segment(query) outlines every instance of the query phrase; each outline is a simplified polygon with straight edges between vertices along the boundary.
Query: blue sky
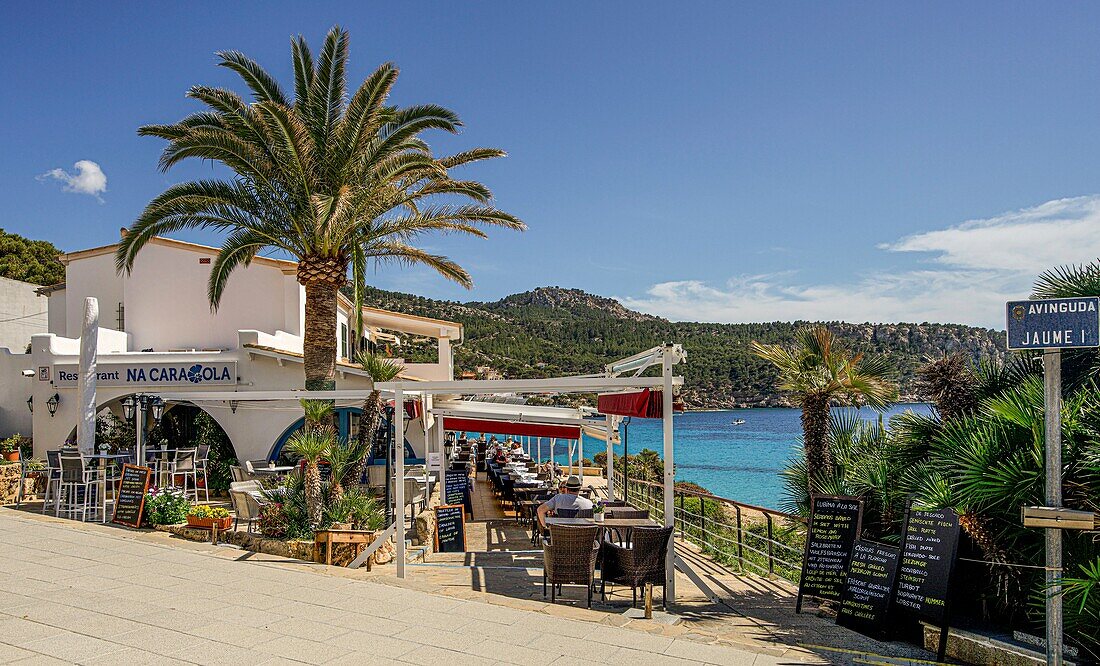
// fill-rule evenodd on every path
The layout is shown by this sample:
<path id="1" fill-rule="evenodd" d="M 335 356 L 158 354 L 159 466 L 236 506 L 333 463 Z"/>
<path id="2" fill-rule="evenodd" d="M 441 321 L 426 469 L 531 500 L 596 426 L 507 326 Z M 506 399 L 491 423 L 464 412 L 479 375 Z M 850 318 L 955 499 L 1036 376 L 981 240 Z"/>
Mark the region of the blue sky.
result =
<path id="1" fill-rule="evenodd" d="M 402 67 L 395 102 L 437 102 L 455 109 L 467 124 L 461 135 L 430 137 L 439 152 L 487 144 L 507 149 L 509 157 L 470 171 L 493 188 L 499 205 L 529 222 L 528 233 L 500 232 L 487 241 L 440 238 L 429 243 L 469 267 L 477 284 L 469 293 L 423 271 L 382 266 L 371 283 L 435 297 L 486 300 L 545 284 L 576 287 L 622 299 L 627 305 L 677 319 L 727 321 L 814 319 L 956 321 L 1001 327 L 1004 300 L 1025 295 L 1036 272 L 1055 264 L 1088 261 L 1100 256 L 1100 8 L 1088 4 L 820 3 L 275 3 L 42 3 L 6 6 L 0 32 L 3 89 L 0 182 L 6 199 L 2 227 L 74 250 L 113 242 L 147 202 L 171 183 L 211 173 L 198 163 L 161 174 L 155 166 L 162 142 L 135 136 L 139 124 L 174 121 L 197 107 L 183 96 L 193 83 L 238 86 L 229 72 L 213 66 L 216 49 L 241 49 L 287 81 L 290 36 L 301 32 L 316 46 L 335 22 L 350 29 L 353 84 L 385 60 Z M 216 243 L 212 234 L 187 233 L 184 239 Z"/>

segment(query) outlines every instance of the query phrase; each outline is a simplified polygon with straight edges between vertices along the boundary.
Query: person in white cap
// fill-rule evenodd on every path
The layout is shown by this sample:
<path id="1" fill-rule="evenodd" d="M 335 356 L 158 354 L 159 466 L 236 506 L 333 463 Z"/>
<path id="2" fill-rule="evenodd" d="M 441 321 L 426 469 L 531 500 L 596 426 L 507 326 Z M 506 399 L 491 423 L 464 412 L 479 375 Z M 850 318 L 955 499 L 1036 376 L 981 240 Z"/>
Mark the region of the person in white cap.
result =
<path id="1" fill-rule="evenodd" d="M 570 475 L 564 485 L 564 491 L 556 495 L 539 506 L 537 514 L 540 525 L 545 529 L 545 518 L 552 512 L 556 513 L 562 510 L 589 510 L 593 508 L 592 501 L 579 495 L 582 484 L 580 478 L 575 475 Z"/>

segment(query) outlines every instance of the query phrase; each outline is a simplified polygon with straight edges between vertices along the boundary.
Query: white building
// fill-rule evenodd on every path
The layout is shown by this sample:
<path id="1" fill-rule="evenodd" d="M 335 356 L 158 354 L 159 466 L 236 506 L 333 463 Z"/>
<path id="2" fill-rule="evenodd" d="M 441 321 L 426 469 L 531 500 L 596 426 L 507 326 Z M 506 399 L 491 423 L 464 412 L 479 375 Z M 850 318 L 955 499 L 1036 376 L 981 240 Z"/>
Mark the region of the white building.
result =
<path id="1" fill-rule="evenodd" d="M 74 437 L 77 421 L 76 374 L 85 297 L 96 297 L 100 312 L 97 370 L 97 407 L 121 413 L 120 400 L 134 393 L 225 391 L 285 390 L 303 387 L 302 350 L 305 292 L 296 279 L 296 262 L 257 257 L 248 267 L 238 268 L 230 279 L 217 312 L 212 312 L 207 297 L 207 278 L 218 249 L 164 238 L 153 238 L 140 253 L 129 276 L 115 270 L 115 244 L 62 255 L 66 270 L 66 283 L 38 290 L 48 305 L 48 332 L 31 336 L 31 354 L 0 350 L 0 419 L 32 421 L 36 457 Z M 336 326 L 338 341 L 337 389 L 364 389 L 370 387 L 361 370 L 349 361 L 358 344 L 385 346 L 399 356 L 401 339 L 428 338 L 436 341 L 437 357 L 433 363 L 404 363 L 403 377 L 428 380 L 453 380 L 452 345 L 462 342 L 461 324 L 364 307 L 362 332 L 356 332 L 353 302 L 340 295 Z M 214 406 L 196 402 L 219 423 L 231 439 L 239 459 L 272 458 L 302 415 L 299 407 Z M 414 422 L 405 435 L 417 458 L 423 455 L 423 427 Z M 357 417 L 357 410 L 341 409 L 341 429 L 347 432 Z M 46 408 L 52 396 L 57 396 L 55 414 Z"/>

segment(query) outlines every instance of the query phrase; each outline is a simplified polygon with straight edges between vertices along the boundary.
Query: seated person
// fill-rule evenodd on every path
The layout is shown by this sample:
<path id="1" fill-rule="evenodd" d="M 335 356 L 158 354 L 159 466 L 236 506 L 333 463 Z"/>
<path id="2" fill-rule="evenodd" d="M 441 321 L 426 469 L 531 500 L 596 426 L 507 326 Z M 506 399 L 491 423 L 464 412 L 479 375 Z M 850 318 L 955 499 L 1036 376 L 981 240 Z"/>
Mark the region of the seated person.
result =
<path id="1" fill-rule="evenodd" d="M 539 506 L 537 512 L 537 516 L 542 529 L 546 527 L 545 520 L 548 515 L 562 509 L 577 510 L 589 510 L 593 508 L 592 501 L 578 495 L 582 485 L 580 478 L 572 474 L 564 483 L 561 492 Z"/>

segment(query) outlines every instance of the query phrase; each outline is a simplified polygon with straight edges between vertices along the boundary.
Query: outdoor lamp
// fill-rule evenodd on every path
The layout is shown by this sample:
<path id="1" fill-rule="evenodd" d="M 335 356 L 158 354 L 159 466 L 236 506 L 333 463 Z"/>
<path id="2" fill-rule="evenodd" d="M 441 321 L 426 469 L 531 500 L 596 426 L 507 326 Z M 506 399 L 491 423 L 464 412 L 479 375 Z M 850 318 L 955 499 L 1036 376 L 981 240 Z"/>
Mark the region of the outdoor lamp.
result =
<path id="1" fill-rule="evenodd" d="M 47 407 L 52 418 L 55 414 L 60 401 L 60 397 L 58 393 L 57 392 L 47 400 Z"/>
<path id="2" fill-rule="evenodd" d="M 30 396 L 26 402 L 29 410 L 33 415 L 33 396 L 34 395 Z"/>
<path id="3" fill-rule="evenodd" d="M 128 421 L 133 418 L 135 403 L 133 396 L 126 396 L 121 402 L 123 408 L 123 412 L 125 420 Z"/>
<path id="4" fill-rule="evenodd" d="M 152 414 L 154 422 L 159 422 L 163 414 L 164 406 L 164 402 L 158 395 L 149 399 L 152 409 Z"/>

